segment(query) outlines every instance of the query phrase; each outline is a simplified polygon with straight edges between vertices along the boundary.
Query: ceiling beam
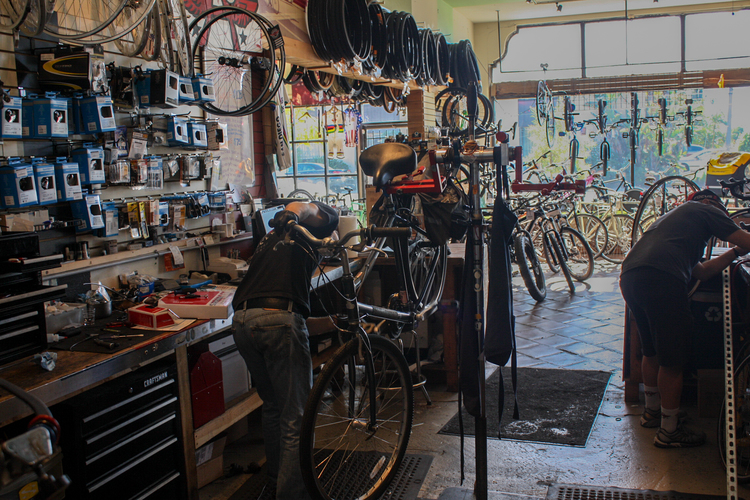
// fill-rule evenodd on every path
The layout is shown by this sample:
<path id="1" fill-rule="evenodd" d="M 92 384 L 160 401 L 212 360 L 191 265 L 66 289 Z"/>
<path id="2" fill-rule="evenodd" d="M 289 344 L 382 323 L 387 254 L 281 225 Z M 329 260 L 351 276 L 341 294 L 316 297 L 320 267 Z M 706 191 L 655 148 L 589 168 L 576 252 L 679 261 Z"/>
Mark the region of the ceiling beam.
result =
<path id="1" fill-rule="evenodd" d="M 648 75 L 636 75 L 550 80 L 546 81 L 553 92 L 563 92 L 569 95 L 641 91 L 660 91 L 677 90 L 693 88 L 719 88 L 718 82 L 724 74 L 724 88 L 750 86 L 750 68 L 738 69 L 696 71 L 690 72 Z M 494 83 L 491 87 L 491 95 L 496 99 L 532 98 L 536 96 L 538 81 L 529 81 Z"/>

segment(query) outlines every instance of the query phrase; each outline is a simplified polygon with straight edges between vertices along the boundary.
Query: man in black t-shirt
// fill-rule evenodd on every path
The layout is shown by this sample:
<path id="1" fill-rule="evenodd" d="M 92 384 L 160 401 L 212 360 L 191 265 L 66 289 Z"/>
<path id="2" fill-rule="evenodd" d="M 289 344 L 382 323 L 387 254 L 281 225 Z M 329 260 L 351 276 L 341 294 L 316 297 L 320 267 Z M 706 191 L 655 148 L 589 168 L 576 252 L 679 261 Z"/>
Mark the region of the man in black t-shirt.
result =
<path id="1" fill-rule="evenodd" d="M 272 483 L 276 482 L 276 499 L 281 500 L 309 499 L 301 474 L 299 460 L 299 432 L 305 404 L 312 385 L 312 365 L 306 320 L 310 313 L 310 287 L 312 275 L 319 261 L 317 252 L 301 243 L 290 245 L 278 245 L 284 239 L 278 232 L 291 220 L 295 220 L 318 238 L 329 237 L 338 225 L 338 214 L 333 208 L 318 202 L 306 203 L 293 202 L 275 216 L 271 224 L 275 228 L 259 242 L 249 264 L 248 272 L 236 292 L 233 303 L 235 311 L 233 321 L 235 342 L 251 374 L 252 381 L 263 401 L 262 416 L 268 475 Z"/>
<path id="2" fill-rule="evenodd" d="M 684 367 L 689 354 L 693 325 L 688 296 L 688 284 L 691 278 L 706 280 L 716 276 L 736 258 L 750 250 L 750 233 L 742 230 L 729 217 L 719 197 L 708 189 L 692 194 L 687 203 L 682 204 L 654 222 L 631 249 L 623 263 L 620 284 L 622 294 L 637 324 L 642 346 L 643 357 L 641 366 L 646 399 L 646 406 L 640 422 L 643 427 L 659 428 L 653 443 L 658 447 L 667 448 L 699 446 L 705 442 L 705 434 L 688 428 L 679 416 Z M 700 262 L 708 241 L 713 236 L 738 246 L 708 261 Z"/>

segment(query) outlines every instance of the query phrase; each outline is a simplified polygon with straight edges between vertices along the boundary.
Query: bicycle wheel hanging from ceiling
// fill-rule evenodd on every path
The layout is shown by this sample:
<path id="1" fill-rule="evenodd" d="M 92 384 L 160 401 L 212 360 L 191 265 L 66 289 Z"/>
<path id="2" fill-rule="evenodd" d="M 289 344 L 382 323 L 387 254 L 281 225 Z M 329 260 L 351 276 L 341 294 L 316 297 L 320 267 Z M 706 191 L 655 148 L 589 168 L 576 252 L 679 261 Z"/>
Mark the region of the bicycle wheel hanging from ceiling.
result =
<path id="1" fill-rule="evenodd" d="M 45 25 L 47 17 L 46 6 L 46 0 L 30 0 L 28 4 L 28 10 L 19 29 L 25 35 L 29 37 L 35 37 L 41 34 Z M 7 3 L 4 0 L 2 3 Z"/>
<path id="2" fill-rule="evenodd" d="M 450 136 L 455 137 L 464 136 L 468 134 L 468 121 L 466 113 L 466 89 L 457 87 L 449 87 L 438 93 L 435 98 L 436 110 L 441 112 L 441 126 L 448 129 Z M 478 115 L 475 133 L 478 136 L 482 136 L 488 131 L 493 130 L 494 124 L 494 110 L 492 105 L 488 98 L 482 94 L 478 94 Z"/>
<path id="3" fill-rule="evenodd" d="M 162 50 L 168 50 L 168 57 L 164 58 L 170 70 L 183 76 L 189 77 L 193 77 L 193 67 L 192 48 L 186 10 L 183 1 L 175 0 L 164 0 L 162 4 L 166 11 L 162 15 L 162 22 L 165 26 L 162 31 L 163 36 L 167 39 L 162 43 Z"/>
<path id="4" fill-rule="evenodd" d="M 123 36 L 114 40 L 114 44 L 123 55 L 127 57 L 135 57 L 142 54 L 148 42 L 148 38 L 155 29 L 160 29 L 160 25 L 156 26 L 154 22 L 154 14 L 159 12 L 158 6 L 155 4 L 148 16 L 136 26 L 129 31 Z M 107 32 L 116 32 L 120 27 L 120 23 L 130 23 L 130 17 L 133 13 L 132 9 L 126 7 L 120 15 L 116 18 L 114 22 L 107 27 Z"/>
<path id="5" fill-rule="evenodd" d="M 127 0 L 103 0 L 99 1 L 89 0 L 55 0 L 53 11 L 48 13 L 44 31 L 62 40 L 93 44 L 99 44 L 113 41 L 139 25 L 150 13 L 156 0 L 145 0 L 141 2 L 131 2 Z M 119 27 L 112 31 L 106 29 L 127 9 L 126 21 L 118 21 Z"/>
<path id="6" fill-rule="evenodd" d="M 2 0 L 0 3 L 0 28 L 4 28 L 13 30 L 19 27 L 24 20 L 29 10 L 29 0 Z"/>
<path id="7" fill-rule="evenodd" d="M 235 7 L 215 7 L 205 12 L 190 24 L 189 32 L 197 32 L 193 45 L 194 68 L 200 73 L 211 76 L 215 90 L 215 102 L 201 103 L 200 107 L 209 113 L 222 116 L 242 116 L 256 112 L 268 103 L 276 94 L 283 81 L 283 73 L 286 59 L 280 30 L 265 18 L 248 10 Z M 259 88 L 252 83 L 251 73 L 257 77 L 258 73 L 251 70 L 252 63 L 265 70 L 265 76 Z"/>

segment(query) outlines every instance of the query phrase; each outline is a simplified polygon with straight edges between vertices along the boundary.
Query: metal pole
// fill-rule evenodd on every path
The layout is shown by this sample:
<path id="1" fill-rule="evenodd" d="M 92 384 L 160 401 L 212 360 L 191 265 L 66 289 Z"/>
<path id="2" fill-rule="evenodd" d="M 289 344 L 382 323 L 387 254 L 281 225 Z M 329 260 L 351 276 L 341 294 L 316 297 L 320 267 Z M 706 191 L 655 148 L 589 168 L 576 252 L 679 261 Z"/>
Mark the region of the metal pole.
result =
<path id="1" fill-rule="evenodd" d="M 478 365 L 479 399 L 479 416 L 475 417 L 475 445 L 476 477 L 474 493 L 477 500 L 487 500 L 488 490 L 487 465 L 487 426 L 485 396 L 485 388 L 484 317 L 484 227 L 481 209 L 479 161 L 475 159 L 470 164 L 470 185 L 472 216 L 473 252 L 473 274 L 476 305 L 474 323 L 479 351 L 477 361 Z M 476 150 L 475 134 L 474 134 L 477 115 L 477 83 L 471 83 L 467 90 L 467 109 L 469 121 L 469 139 L 465 149 Z"/>

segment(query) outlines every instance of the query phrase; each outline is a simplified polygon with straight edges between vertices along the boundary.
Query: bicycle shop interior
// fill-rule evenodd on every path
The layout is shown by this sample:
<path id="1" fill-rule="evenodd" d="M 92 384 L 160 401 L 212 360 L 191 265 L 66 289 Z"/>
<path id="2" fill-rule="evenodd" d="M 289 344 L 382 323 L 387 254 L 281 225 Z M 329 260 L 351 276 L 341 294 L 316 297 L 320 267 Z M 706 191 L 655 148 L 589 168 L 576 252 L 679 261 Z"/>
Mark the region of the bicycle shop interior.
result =
<path id="1" fill-rule="evenodd" d="M 750 267 L 736 261 L 729 277 L 699 287 L 690 306 L 699 331 L 682 395 L 688 421 L 708 435 L 705 445 L 685 450 L 654 447 L 655 430 L 640 426 L 644 405 L 638 336 L 619 289 L 620 268 L 625 255 L 652 222 L 699 189 L 712 188 L 734 213 L 745 207 L 741 182 L 729 195 L 719 181 L 750 179 L 750 56 L 747 29 L 750 0 L 286 0 L 183 2 L 176 0 L 0 0 L 0 279 L 6 284 L 0 298 L 0 422 L 3 444 L 0 498 L 255 500 L 275 498 L 266 473 L 261 398 L 233 339 L 232 297 L 275 214 L 293 201 L 321 201 L 339 210 L 339 234 L 386 220 L 372 215 L 390 206 L 389 224 L 412 227 L 411 251 L 396 257 L 397 242 L 381 238 L 382 250 L 349 249 L 348 263 L 369 273 L 357 289 L 364 329 L 393 343 L 406 390 L 372 348 L 370 367 L 361 348 L 328 377 L 330 385 L 349 379 L 346 389 L 317 391 L 328 410 L 350 393 L 349 408 L 402 393 L 413 397 L 413 420 L 394 433 L 400 446 L 388 461 L 378 448 L 390 421 L 373 426 L 377 411 L 347 421 L 344 437 L 356 432 L 380 454 L 351 476 L 324 485 L 327 461 L 301 472 L 314 498 L 489 499 L 568 499 L 702 496 L 737 498 L 747 494 L 749 467 L 746 351 Z M 461 342 L 477 332 L 457 319 L 471 301 L 463 277 L 474 277 L 482 299 L 503 288 L 502 301 L 485 304 L 486 318 L 506 309 L 513 316 L 515 352 L 503 364 L 485 363 L 487 437 L 464 410 L 462 438 L 459 421 Z M 311 287 L 330 302 L 320 314 L 346 315 L 341 261 L 333 258 L 317 271 Z M 490 236 L 493 210 L 505 203 L 520 221 L 507 241 L 466 248 L 467 230 Z M 344 338 L 331 324 L 324 333 L 310 336 L 315 381 Z M 387 143 L 413 148 L 420 170 L 388 148 L 393 163 L 359 164 L 362 151 Z M 489 261 L 501 244 L 511 264 L 507 287 L 489 283 Z M 388 310 L 402 322 L 376 317 L 375 307 Z M 511 358 L 517 359 L 517 389 L 512 386 Z M 374 385 L 371 377 L 388 374 L 388 384 Z M 505 409 L 497 409 L 502 380 Z M 367 454 L 353 449 L 351 463 Z"/>

